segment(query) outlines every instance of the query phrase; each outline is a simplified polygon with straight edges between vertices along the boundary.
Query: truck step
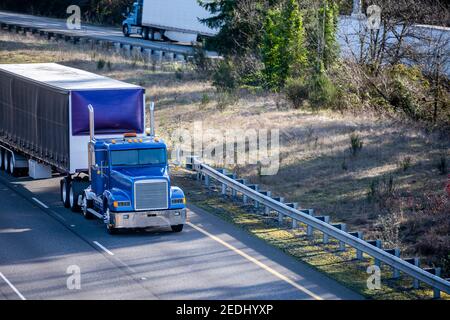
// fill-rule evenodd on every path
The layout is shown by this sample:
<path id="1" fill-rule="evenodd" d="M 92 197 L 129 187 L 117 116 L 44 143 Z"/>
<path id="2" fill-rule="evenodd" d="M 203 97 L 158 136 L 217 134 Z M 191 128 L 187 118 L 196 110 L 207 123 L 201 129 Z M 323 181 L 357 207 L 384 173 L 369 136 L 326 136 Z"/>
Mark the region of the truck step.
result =
<path id="1" fill-rule="evenodd" d="M 92 208 L 88 208 L 87 211 L 93 215 L 100 219 L 103 219 L 103 216 L 93 209 Z"/>

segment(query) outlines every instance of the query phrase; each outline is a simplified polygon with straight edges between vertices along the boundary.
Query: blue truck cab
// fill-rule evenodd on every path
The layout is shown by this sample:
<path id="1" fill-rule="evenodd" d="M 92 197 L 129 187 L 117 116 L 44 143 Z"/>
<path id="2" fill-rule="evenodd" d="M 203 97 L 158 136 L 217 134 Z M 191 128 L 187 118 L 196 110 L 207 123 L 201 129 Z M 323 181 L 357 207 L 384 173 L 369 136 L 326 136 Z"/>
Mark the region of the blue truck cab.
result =
<path id="1" fill-rule="evenodd" d="M 76 195 L 70 194 L 77 201 L 84 216 L 88 219 L 95 217 L 103 219 L 109 233 L 115 233 L 121 229 L 143 229 L 151 227 L 159 227 L 170 226 L 173 232 L 181 232 L 186 221 L 186 202 L 184 192 L 179 188 L 171 185 L 166 143 L 153 135 L 139 136 L 133 133 L 125 133 L 122 138 L 110 138 L 96 139 L 92 133 L 88 147 L 89 159 L 89 186 L 85 187 L 72 188 Z"/>
<path id="2" fill-rule="evenodd" d="M 122 25 L 122 30 L 124 35 L 128 37 L 131 34 L 137 33 L 141 33 L 142 15 L 142 1 L 137 1 L 139 2 L 134 2 L 131 8 L 131 9 L 132 10 L 128 9 L 128 13 L 126 16 L 124 13 L 125 20 L 123 20 Z"/>

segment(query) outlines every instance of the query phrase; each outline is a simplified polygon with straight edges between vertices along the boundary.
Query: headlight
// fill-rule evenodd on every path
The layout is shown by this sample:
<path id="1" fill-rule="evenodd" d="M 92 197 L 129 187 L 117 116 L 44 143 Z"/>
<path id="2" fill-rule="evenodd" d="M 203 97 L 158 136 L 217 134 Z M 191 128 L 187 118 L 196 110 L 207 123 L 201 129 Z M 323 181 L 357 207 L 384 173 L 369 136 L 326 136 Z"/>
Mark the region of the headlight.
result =
<path id="1" fill-rule="evenodd" d="M 186 199 L 184 198 L 180 198 L 176 199 L 172 199 L 172 202 L 171 200 L 172 205 L 183 204 L 187 203 L 186 202 Z"/>
<path id="2" fill-rule="evenodd" d="M 114 208 L 122 207 L 126 207 L 131 205 L 131 202 L 129 201 L 114 201 L 113 204 Z"/>

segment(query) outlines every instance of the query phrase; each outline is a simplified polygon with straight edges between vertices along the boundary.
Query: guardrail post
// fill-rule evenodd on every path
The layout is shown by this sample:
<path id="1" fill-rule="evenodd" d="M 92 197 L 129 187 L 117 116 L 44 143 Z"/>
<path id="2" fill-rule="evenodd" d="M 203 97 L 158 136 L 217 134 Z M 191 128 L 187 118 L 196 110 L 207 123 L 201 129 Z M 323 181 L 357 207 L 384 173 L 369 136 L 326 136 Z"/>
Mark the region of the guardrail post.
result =
<path id="1" fill-rule="evenodd" d="M 346 224 L 342 223 L 338 223 L 340 224 L 333 224 L 332 226 L 340 230 L 345 232 L 346 230 Z M 345 251 L 346 250 L 345 245 L 345 243 L 341 241 L 339 241 L 339 249 L 337 250 L 341 251 Z"/>
<path id="2" fill-rule="evenodd" d="M 367 240 L 366 242 L 381 249 L 382 248 L 382 244 L 381 240 L 377 239 L 378 240 Z M 375 258 L 374 263 L 376 266 L 380 267 L 381 263 L 380 260 Z"/>
<path id="3" fill-rule="evenodd" d="M 330 219 L 330 217 L 328 216 L 319 216 L 315 217 L 315 218 L 328 224 Z M 326 244 L 329 242 L 329 236 L 325 233 L 323 233 L 323 243 Z"/>
<path id="4" fill-rule="evenodd" d="M 227 191 L 227 187 L 226 184 L 222 184 L 222 191 L 221 192 L 223 196 L 225 196 Z"/>
<path id="5" fill-rule="evenodd" d="M 260 191 L 260 194 L 270 197 L 271 195 L 271 191 Z M 270 213 L 270 208 L 268 206 L 264 206 L 264 213 L 265 215 L 269 215 Z"/>
<path id="6" fill-rule="evenodd" d="M 426 271 L 430 273 L 436 275 L 434 276 L 440 277 L 441 273 L 441 268 L 439 267 L 435 267 L 437 268 L 431 268 L 423 269 Z M 433 298 L 435 299 L 439 299 L 441 296 L 440 290 L 436 288 L 433 288 Z"/>
<path id="7" fill-rule="evenodd" d="M 408 258 L 404 259 L 404 261 L 414 265 L 417 267 L 420 267 L 420 259 L 416 257 L 412 258 Z M 418 279 L 413 278 L 413 287 L 414 289 L 418 289 L 420 288 L 420 284 Z"/>
<path id="8" fill-rule="evenodd" d="M 400 250 L 399 248 L 396 248 L 392 249 L 384 249 L 384 251 L 393 255 L 397 257 L 400 257 Z M 393 272 L 393 277 L 394 279 L 398 279 L 400 277 L 400 273 L 398 269 L 392 268 Z"/>
<path id="9" fill-rule="evenodd" d="M 284 218 L 284 214 L 283 214 L 280 212 L 278 212 L 278 222 L 281 226 L 283 224 Z"/>
<path id="10" fill-rule="evenodd" d="M 119 42 L 114 42 L 113 47 L 114 45 L 114 49 L 116 53 L 120 53 L 121 45 Z"/>
<path id="11" fill-rule="evenodd" d="M 349 234 L 362 240 L 363 240 L 363 232 L 361 231 L 356 231 L 354 232 L 349 232 Z M 356 259 L 358 260 L 362 260 L 363 258 L 363 252 L 360 250 L 356 249 Z"/>
<path id="12" fill-rule="evenodd" d="M 244 185 L 246 184 L 246 180 L 244 179 L 235 179 L 236 181 L 237 182 Z M 237 198 L 237 191 L 233 189 L 232 190 L 232 197 Z"/>
<path id="13" fill-rule="evenodd" d="M 294 202 L 292 203 L 286 203 L 287 206 L 293 208 L 293 209 L 297 209 L 298 207 L 298 203 Z M 296 221 L 293 217 L 292 219 L 292 229 L 296 229 L 298 228 L 298 224 L 297 219 Z"/>
<path id="14" fill-rule="evenodd" d="M 308 225 L 307 226 L 307 235 L 308 237 L 312 237 L 314 232 L 314 230 L 312 226 Z M 314 209 L 308 209 L 307 212 L 307 214 L 313 216 L 314 214 Z"/>
<path id="15" fill-rule="evenodd" d="M 131 45 L 127 44 L 123 44 L 122 47 L 123 53 L 127 56 L 129 56 L 131 52 Z"/>

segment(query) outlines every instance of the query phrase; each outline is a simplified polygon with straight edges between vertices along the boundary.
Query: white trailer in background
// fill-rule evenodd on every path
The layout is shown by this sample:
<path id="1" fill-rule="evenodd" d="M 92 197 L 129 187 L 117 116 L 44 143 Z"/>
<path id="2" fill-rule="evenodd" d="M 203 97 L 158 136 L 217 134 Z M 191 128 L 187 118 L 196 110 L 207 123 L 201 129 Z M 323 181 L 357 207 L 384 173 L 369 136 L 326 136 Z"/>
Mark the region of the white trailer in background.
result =
<path id="1" fill-rule="evenodd" d="M 201 40 L 204 37 L 210 37 L 216 35 L 218 31 L 210 28 L 200 21 L 203 19 L 208 18 L 212 15 L 196 1 L 198 0 L 140 0 L 135 3 L 123 22 L 123 32 L 125 36 L 136 34 L 142 35 L 145 39 L 158 40 L 165 38 L 173 41 L 189 43 Z"/>

